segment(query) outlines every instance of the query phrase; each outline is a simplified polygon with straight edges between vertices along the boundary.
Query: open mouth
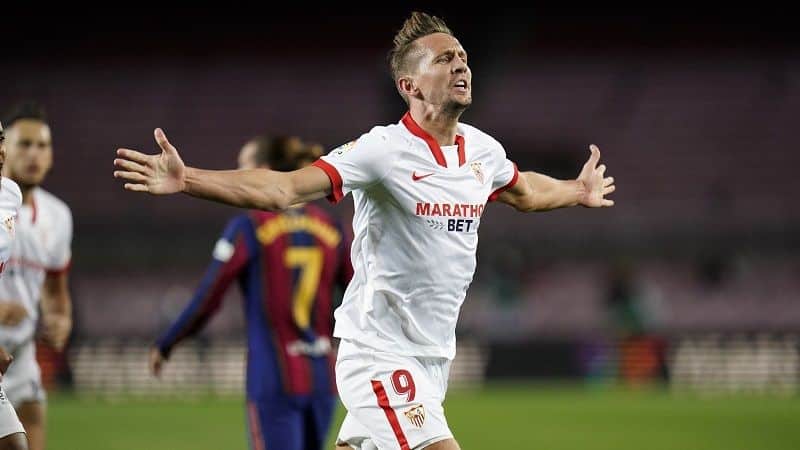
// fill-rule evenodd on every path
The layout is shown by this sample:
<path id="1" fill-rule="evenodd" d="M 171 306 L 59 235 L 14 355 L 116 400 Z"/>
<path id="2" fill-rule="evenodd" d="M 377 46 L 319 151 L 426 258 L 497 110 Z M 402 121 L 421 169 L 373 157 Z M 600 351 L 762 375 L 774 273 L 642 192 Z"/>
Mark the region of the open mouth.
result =
<path id="1" fill-rule="evenodd" d="M 469 89 L 466 80 L 460 80 L 454 84 L 454 89 L 455 89 L 460 92 L 466 93 Z"/>

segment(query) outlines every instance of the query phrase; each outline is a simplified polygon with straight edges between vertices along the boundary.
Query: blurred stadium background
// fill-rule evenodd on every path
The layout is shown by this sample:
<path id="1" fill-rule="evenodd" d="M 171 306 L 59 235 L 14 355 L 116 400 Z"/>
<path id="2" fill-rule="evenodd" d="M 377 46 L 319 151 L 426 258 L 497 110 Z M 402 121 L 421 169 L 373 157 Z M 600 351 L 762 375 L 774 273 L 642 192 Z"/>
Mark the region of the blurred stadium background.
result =
<path id="1" fill-rule="evenodd" d="M 800 248 L 796 137 L 800 105 L 800 43 L 787 21 L 775 17 L 676 11 L 609 13 L 498 9 L 488 12 L 424 8 L 443 16 L 468 50 L 474 75 L 474 104 L 463 118 L 499 138 L 519 166 L 564 178 L 575 176 L 591 142 L 598 144 L 619 188 L 615 208 L 602 211 L 569 210 L 525 217 L 499 205 L 490 206 L 482 225 L 477 274 L 461 314 L 459 347 L 447 409 L 451 425 L 464 448 L 626 449 L 630 448 L 789 449 L 800 443 Z M 41 343 L 39 353 L 50 395 L 50 449 L 200 449 L 245 448 L 242 400 L 244 349 L 238 293 L 231 293 L 221 312 L 202 336 L 177 350 L 160 382 L 147 375 L 146 352 L 150 343 L 184 305 L 201 276 L 216 237 L 234 209 L 181 197 L 153 199 L 124 193 L 111 176 L 114 149 L 123 146 L 155 152 L 151 129 L 163 126 L 189 165 L 232 169 L 240 144 L 257 133 L 295 134 L 331 148 L 353 139 L 374 125 L 396 122 L 405 110 L 385 67 L 384 53 L 410 7 L 340 8 L 307 12 L 277 8 L 268 16 L 251 10 L 100 10 L 95 18 L 51 11 L 40 24 L 28 10 L 6 28 L 0 75 L 0 110 L 20 100 L 35 99 L 47 108 L 54 135 L 56 165 L 45 186 L 72 206 L 75 222 L 72 286 L 76 327 L 68 351 L 58 355 Z M 335 211 L 347 217 L 353 211 L 350 200 Z"/>

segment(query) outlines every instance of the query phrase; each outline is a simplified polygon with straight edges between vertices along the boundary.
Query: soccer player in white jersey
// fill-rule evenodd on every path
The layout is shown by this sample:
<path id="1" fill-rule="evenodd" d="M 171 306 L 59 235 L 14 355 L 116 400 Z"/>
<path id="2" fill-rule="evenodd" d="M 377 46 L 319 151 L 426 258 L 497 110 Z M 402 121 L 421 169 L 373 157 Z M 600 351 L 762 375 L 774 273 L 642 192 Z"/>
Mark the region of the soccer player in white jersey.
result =
<path id="1" fill-rule="evenodd" d="M 500 201 L 526 213 L 570 206 L 607 207 L 614 203 L 604 197 L 614 191 L 613 177 L 605 177 L 598 148 L 590 145 L 591 155 L 575 180 L 558 180 L 533 172 L 519 172 L 499 142 L 473 126 L 458 122 L 462 113 L 471 103 L 472 79 L 466 52 L 441 19 L 414 12 L 396 35 L 390 57 L 394 83 L 410 110 L 397 124 L 376 127 L 353 142 L 337 148 L 311 166 L 288 174 L 264 170 L 210 171 L 187 167 L 160 128 L 154 132 L 162 154 L 148 155 L 129 149 L 118 149 L 114 176 L 125 180 L 125 189 L 161 195 L 178 192 L 242 207 L 278 210 L 324 196 L 335 202 L 351 191 L 355 201 L 354 238 L 351 253 L 355 274 L 336 313 L 335 336 L 341 338 L 336 369 L 337 387 L 348 412 L 338 436 L 338 449 L 414 449 L 447 450 L 459 448 L 448 427 L 442 405 L 446 390 L 450 363 L 455 353 L 455 329 L 457 317 L 475 269 L 477 234 L 486 201 Z"/>
<path id="2" fill-rule="evenodd" d="M 16 183 L 6 178 L 0 176 L 0 276 L 10 256 L 15 232 L 15 221 L 22 199 L 21 191 Z M 0 385 L 0 450 L 28 450 L 27 439 L 24 429 L 11 403 Z M 0 381 L 9 368 L 13 358 L 9 355 L 4 347 L 0 346 Z M 5 160 L 5 136 L 2 124 L 0 124 L 0 172 Z"/>
<path id="3" fill-rule="evenodd" d="M 17 182 L 21 189 L 23 201 L 16 221 L 16 234 L 6 271 L 0 279 L 0 312 L 6 312 L 0 315 L 0 342 L 14 357 L 14 362 L 5 375 L 2 384 L 27 432 L 31 450 L 43 450 L 45 446 L 45 392 L 41 384 L 41 373 L 36 359 L 34 339 L 40 308 L 45 335 L 56 350 L 62 350 L 71 330 L 71 301 L 68 289 L 68 272 L 71 256 L 72 220 L 70 209 L 62 201 L 40 187 L 53 163 L 51 132 L 42 110 L 32 104 L 22 104 L 6 120 L 6 160 L 2 175 Z"/>

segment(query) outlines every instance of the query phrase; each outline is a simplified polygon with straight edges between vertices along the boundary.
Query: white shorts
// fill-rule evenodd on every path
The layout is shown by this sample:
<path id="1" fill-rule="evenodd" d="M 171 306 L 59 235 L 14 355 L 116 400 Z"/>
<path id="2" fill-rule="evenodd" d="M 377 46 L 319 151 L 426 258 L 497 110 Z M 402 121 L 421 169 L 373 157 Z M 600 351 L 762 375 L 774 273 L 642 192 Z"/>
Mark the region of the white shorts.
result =
<path id="1" fill-rule="evenodd" d="M 15 411 L 15 409 L 9 400 L 1 386 L 0 389 L 0 438 L 16 433 L 25 433 L 24 429 Z"/>
<path id="2" fill-rule="evenodd" d="M 451 361 L 444 358 L 428 358 L 401 356 L 378 351 L 351 341 L 342 339 L 339 347 L 336 365 L 336 378 L 339 395 L 348 412 L 338 434 L 338 443 L 348 445 L 357 450 L 379 449 L 383 450 L 396 449 L 406 450 L 418 449 L 453 437 L 445 418 L 443 406 Z"/>
<path id="3" fill-rule="evenodd" d="M 44 402 L 46 399 L 46 393 L 42 386 L 40 369 L 36 359 L 35 346 L 35 342 L 31 340 L 16 349 L 13 355 L 14 359 L 7 372 L 3 377 L 2 386 L 12 404 L 16 408 L 26 402 Z"/>

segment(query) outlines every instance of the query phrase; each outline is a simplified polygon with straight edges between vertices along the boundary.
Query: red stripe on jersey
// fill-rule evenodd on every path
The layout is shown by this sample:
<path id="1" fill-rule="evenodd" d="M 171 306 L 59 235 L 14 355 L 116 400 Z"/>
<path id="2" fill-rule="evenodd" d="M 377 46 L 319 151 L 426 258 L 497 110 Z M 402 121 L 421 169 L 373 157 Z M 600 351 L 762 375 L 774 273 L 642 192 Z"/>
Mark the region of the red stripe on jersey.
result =
<path id="1" fill-rule="evenodd" d="M 254 450 L 265 450 L 263 435 L 260 428 L 260 423 L 258 411 L 254 403 L 247 401 L 249 429 L 251 436 L 251 440 Z"/>
<path id="2" fill-rule="evenodd" d="M 338 203 L 344 196 L 342 189 L 342 179 L 337 169 L 332 165 L 321 159 L 317 159 L 312 165 L 322 169 L 326 174 L 330 180 L 332 188 L 331 194 L 326 197 L 332 203 Z"/>
<path id="3" fill-rule="evenodd" d="M 494 201 L 504 192 L 515 185 L 518 180 L 519 174 L 518 169 L 515 163 L 512 163 L 514 168 L 514 174 L 511 180 L 507 184 L 500 188 L 496 190 L 488 197 L 488 201 Z"/>
<path id="4" fill-rule="evenodd" d="M 405 114 L 401 120 L 402 122 L 411 133 L 425 141 L 438 164 L 443 167 L 447 167 L 446 160 L 439 144 L 436 139 L 418 125 L 411 115 L 410 111 Z M 465 152 L 465 145 L 463 136 L 457 135 L 455 139 L 455 143 L 458 147 L 458 152 L 459 166 L 464 165 L 466 161 Z"/>
<path id="5" fill-rule="evenodd" d="M 398 420 L 395 412 L 389 404 L 388 397 L 380 381 L 372 380 L 372 386 L 378 400 L 378 406 L 382 408 L 389 422 L 397 440 L 400 445 L 401 450 L 411 450 Z"/>

